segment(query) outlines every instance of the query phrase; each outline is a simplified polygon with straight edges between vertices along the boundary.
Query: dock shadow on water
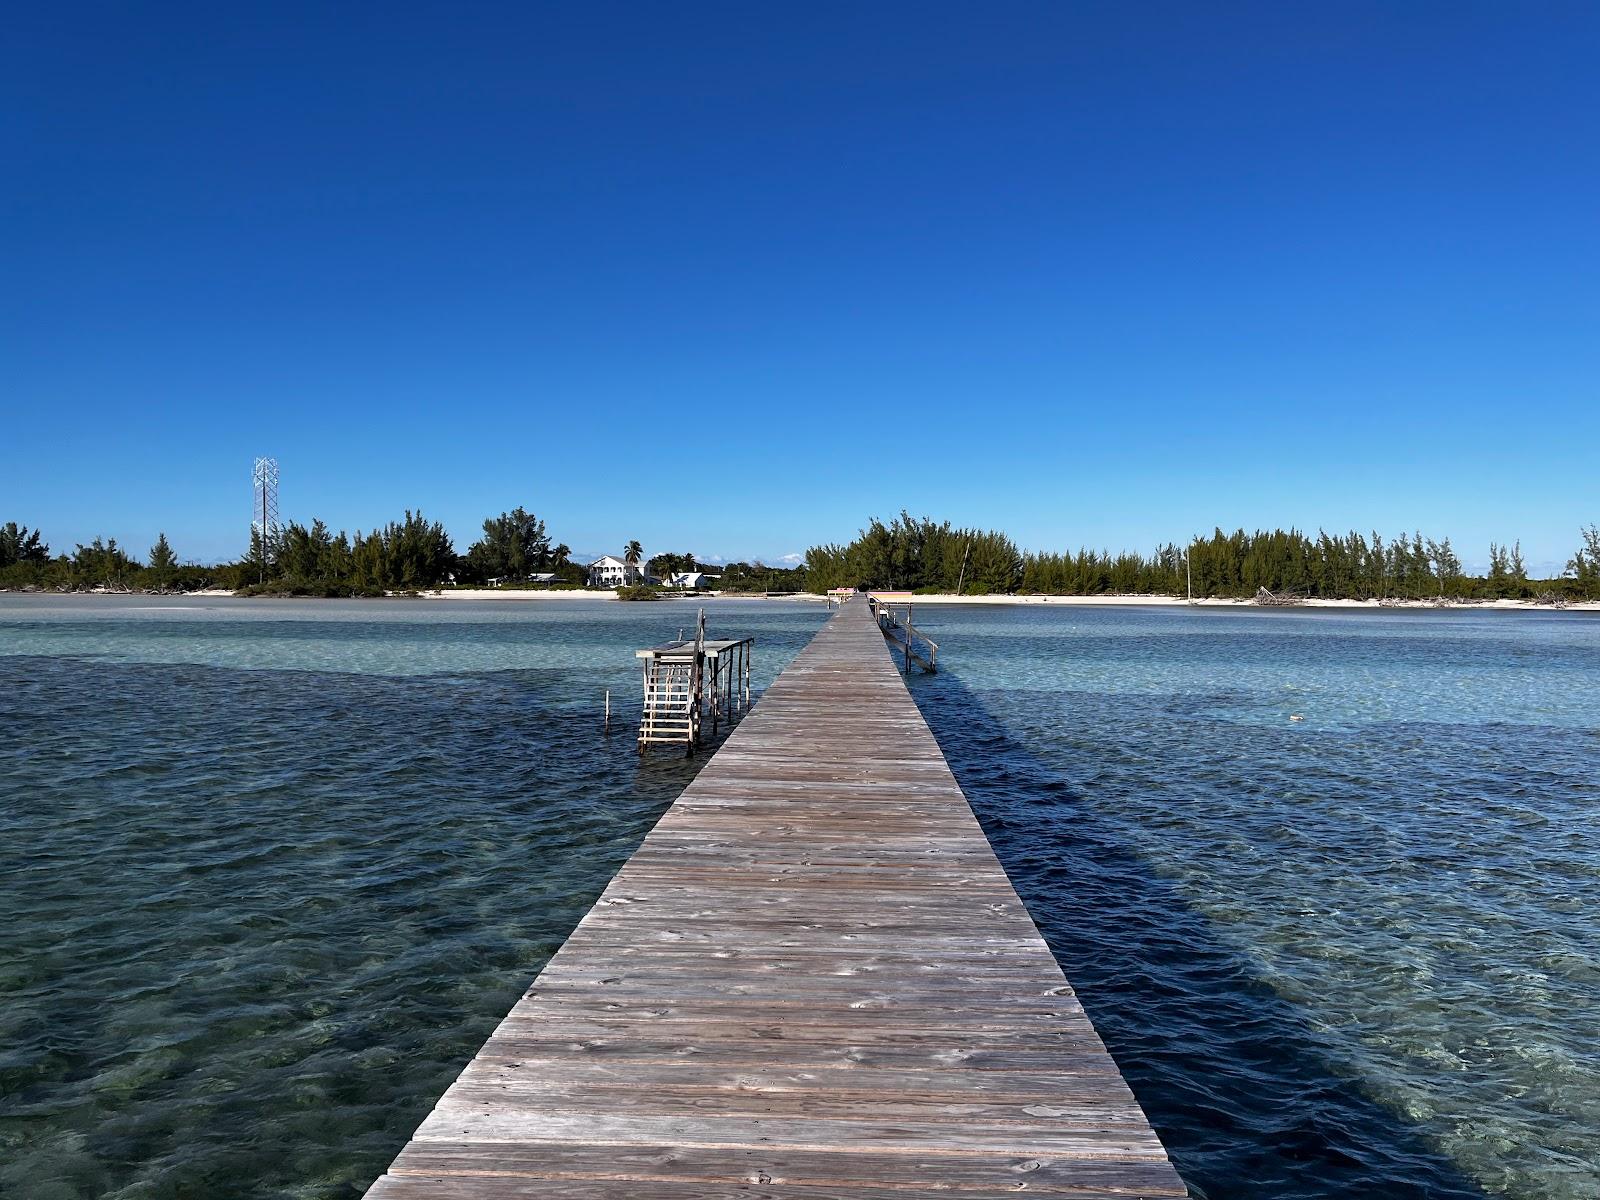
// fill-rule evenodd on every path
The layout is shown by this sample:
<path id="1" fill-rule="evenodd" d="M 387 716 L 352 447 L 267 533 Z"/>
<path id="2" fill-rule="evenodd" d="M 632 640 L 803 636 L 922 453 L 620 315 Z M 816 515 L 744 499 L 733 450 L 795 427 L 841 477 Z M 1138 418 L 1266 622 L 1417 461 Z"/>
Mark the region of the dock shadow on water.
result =
<path id="1" fill-rule="evenodd" d="M 1209 1200 L 1480 1200 L 1487 1195 L 1400 1115 L 1375 1102 L 1335 1068 L 1335 1057 L 1296 1008 L 1266 984 L 1242 952 L 1217 935 L 1210 922 L 1100 817 L 1063 775 L 1014 738 L 954 673 L 913 680 L 914 695 L 1000 859 L 1192 1192 Z"/>

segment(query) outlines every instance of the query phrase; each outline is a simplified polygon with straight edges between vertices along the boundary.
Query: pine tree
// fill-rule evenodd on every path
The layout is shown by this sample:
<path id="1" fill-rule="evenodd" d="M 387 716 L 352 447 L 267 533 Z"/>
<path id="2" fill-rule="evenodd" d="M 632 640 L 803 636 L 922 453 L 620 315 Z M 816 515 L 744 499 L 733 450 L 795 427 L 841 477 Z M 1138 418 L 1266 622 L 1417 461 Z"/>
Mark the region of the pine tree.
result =
<path id="1" fill-rule="evenodd" d="M 148 570 L 157 586 L 163 587 L 170 583 L 177 566 L 177 558 L 163 532 L 158 533 L 158 539 L 149 552 Z"/>
<path id="2" fill-rule="evenodd" d="M 1587 597 L 1600 597 L 1600 525 L 1592 525 L 1580 531 L 1584 544 L 1569 561 L 1567 568 L 1569 574 L 1577 583 L 1582 594 Z"/>
<path id="3" fill-rule="evenodd" d="M 1489 570 L 1487 582 L 1492 593 L 1498 598 L 1507 595 L 1510 584 L 1510 557 L 1507 549 L 1491 541 L 1490 547 Z"/>
<path id="4" fill-rule="evenodd" d="M 25 526 L 20 526 L 15 522 L 9 522 L 0 529 L 0 569 L 19 563 L 44 563 L 49 561 L 49 546 L 42 543 L 40 533 Z"/>

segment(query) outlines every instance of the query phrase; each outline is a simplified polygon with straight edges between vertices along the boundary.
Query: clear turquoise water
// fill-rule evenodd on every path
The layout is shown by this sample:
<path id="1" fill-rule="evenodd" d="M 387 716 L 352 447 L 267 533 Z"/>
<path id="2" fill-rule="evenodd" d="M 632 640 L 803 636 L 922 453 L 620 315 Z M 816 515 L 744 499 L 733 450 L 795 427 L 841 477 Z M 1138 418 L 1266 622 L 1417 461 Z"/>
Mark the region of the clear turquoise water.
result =
<path id="1" fill-rule="evenodd" d="M 696 763 L 661 753 L 640 763 L 625 720 L 609 738 L 602 730 L 602 690 L 636 707 L 640 685 L 633 651 L 693 627 L 694 608 L 674 603 L 226 602 L 0 597 L 0 1196 L 11 1198 L 355 1197 L 375 1178 L 691 775 Z M 823 621 L 817 606 L 732 602 L 707 605 L 711 630 L 755 635 L 755 685 L 764 687 Z"/>
<path id="2" fill-rule="evenodd" d="M 353 1197 L 380 1170 L 695 768 L 680 757 L 637 760 L 627 733 L 600 731 L 600 691 L 636 700 L 634 650 L 692 623 L 692 607 L 592 603 L 296 602 L 0 597 L 0 1195 L 13 1197 Z M 940 643 L 942 672 L 912 688 L 1023 895 L 1187 1177 L 1207 1197 L 1592 1197 L 1600 1194 L 1600 621 L 1586 614 L 1249 612 L 921 608 L 918 619 Z M 812 606 L 732 601 L 708 606 L 712 630 L 755 634 L 763 686 L 824 619 Z"/>
<path id="3" fill-rule="evenodd" d="M 941 675 L 913 681 L 913 691 L 1019 889 L 1189 1181 L 1211 1197 L 1435 1197 L 1497 1195 L 1575 1200 L 1600 1196 L 1600 621 L 1594 614 L 1251 612 L 1200 610 L 926 610 L 917 620 L 941 646 Z"/>

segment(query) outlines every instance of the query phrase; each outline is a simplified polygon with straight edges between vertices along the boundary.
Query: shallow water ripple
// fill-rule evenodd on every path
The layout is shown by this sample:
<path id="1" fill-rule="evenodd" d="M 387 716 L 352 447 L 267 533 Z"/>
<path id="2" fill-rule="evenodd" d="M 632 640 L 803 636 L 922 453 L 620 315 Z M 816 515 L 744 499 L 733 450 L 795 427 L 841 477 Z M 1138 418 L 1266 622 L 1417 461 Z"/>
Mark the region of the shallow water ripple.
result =
<path id="1" fill-rule="evenodd" d="M 0 1195 L 33 1198 L 354 1197 L 384 1166 L 695 768 L 677 758 L 637 762 L 625 727 L 610 741 L 597 728 L 599 690 L 637 696 L 632 649 L 673 635 L 693 610 L 665 605 L 163 604 L 0 597 L 0 1012 Z M 911 683 L 1012 877 L 1196 1193 L 1222 1200 L 1587 1199 L 1600 1194 L 1600 771 L 1600 623 L 1567 616 L 928 610 L 918 620 L 941 644 L 941 674 Z M 713 626 L 758 634 L 758 685 L 768 681 L 823 619 L 815 609 L 713 604 Z"/>
<path id="2" fill-rule="evenodd" d="M 295 639 L 339 671 L 226 667 L 249 634 L 230 624 L 190 624 L 186 643 L 166 626 L 152 643 L 154 663 L 138 662 L 140 629 L 121 627 L 96 635 L 116 644 L 114 660 L 0 653 L 0 1066 L 0 1195 L 19 1198 L 354 1197 L 381 1171 L 699 764 L 664 754 L 639 763 L 626 722 L 605 738 L 596 701 L 605 677 L 636 703 L 634 648 L 673 634 L 681 615 L 639 614 L 612 627 L 602 646 L 542 627 L 558 667 L 476 672 L 505 643 L 536 646 L 525 629 L 447 629 L 447 640 L 482 642 L 461 674 L 372 675 L 350 669 L 373 660 L 371 636 L 342 641 L 320 629 Z M 812 611 L 764 621 L 756 663 L 768 680 L 822 619 Z M 437 630 L 391 629 L 399 645 L 444 640 Z"/>
<path id="3" fill-rule="evenodd" d="M 1022 639 L 1055 639 L 1050 655 L 1019 661 L 1002 620 L 929 633 L 952 646 L 949 672 L 916 683 L 915 693 L 1013 878 L 1189 1181 L 1212 1197 L 1502 1196 L 1575 1200 L 1600 1194 L 1600 836 L 1594 821 L 1600 809 L 1600 690 L 1565 691 L 1563 677 L 1600 661 L 1600 623 L 1561 625 L 1545 683 L 1516 668 L 1495 682 L 1482 628 L 1452 615 L 1394 625 L 1374 616 L 1376 654 L 1345 626 L 1317 638 L 1315 621 L 1291 627 L 1267 655 L 1247 627 L 1219 638 L 1216 622 L 1184 614 L 1033 620 Z M 1374 710 L 1366 693 L 1373 687 L 1423 699 Z M 1493 627 L 1499 653 L 1519 635 L 1516 619 Z M 1079 631 L 1091 669 L 1083 670 L 1069 625 Z M 1493 718 L 1541 712 L 1549 723 Z M 1086 673 L 1114 686 L 1083 690 Z M 1349 696 L 1336 685 L 1347 662 Z M 1286 705 L 1286 684 L 1304 689 Z"/>

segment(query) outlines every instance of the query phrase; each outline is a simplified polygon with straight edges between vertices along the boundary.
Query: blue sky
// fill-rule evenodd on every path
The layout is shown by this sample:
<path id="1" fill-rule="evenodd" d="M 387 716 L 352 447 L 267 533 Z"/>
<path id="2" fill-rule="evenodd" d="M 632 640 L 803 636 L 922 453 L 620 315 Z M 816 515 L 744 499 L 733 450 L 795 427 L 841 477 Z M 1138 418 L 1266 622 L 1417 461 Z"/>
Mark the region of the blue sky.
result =
<path id="1" fill-rule="evenodd" d="M 576 550 L 602 552 L 637 536 L 650 549 L 775 560 L 902 509 L 1008 530 L 1029 548 L 1146 547 L 1220 525 L 1411 529 L 1452 537 L 1470 565 L 1495 541 L 1521 538 L 1532 565 L 1563 562 L 1600 506 L 1600 9 L 1591 4 L 506 5 L 502 6 L 391 5 L 43 5 L 12 13 L 0 61 L 0 407 L 0 518 L 42 527 L 57 549 L 102 533 L 143 548 L 165 529 L 182 555 L 208 561 L 244 548 L 254 455 L 278 456 L 285 516 L 365 528 L 415 506 L 445 521 L 463 549 L 486 514 L 525 504 Z"/>

